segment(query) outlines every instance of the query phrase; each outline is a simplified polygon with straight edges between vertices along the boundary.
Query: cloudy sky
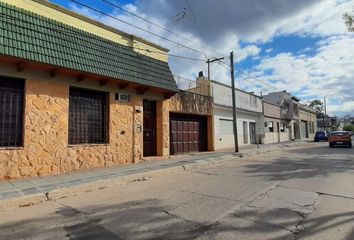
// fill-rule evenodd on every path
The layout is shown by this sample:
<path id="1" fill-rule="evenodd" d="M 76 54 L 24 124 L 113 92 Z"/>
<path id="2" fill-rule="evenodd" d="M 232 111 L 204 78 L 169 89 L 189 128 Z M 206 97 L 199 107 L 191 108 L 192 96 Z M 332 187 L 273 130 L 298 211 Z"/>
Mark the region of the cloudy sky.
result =
<path id="1" fill-rule="evenodd" d="M 195 79 L 199 71 L 207 72 L 207 66 L 204 59 L 216 57 L 225 57 L 224 63 L 213 63 L 211 67 L 211 78 L 221 82 L 230 83 L 230 76 L 228 67 L 229 61 L 228 57 L 231 50 L 235 52 L 236 84 L 238 88 L 265 94 L 272 91 L 287 90 L 301 99 L 303 103 L 326 96 L 328 105 L 328 112 L 341 116 L 348 114 L 354 115 L 354 33 L 348 33 L 342 18 L 343 13 L 354 11 L 354 0 L 198 0 L 75 0 L 110 15 L 105 15 L 69 0 L 51 0 L 51 1 L 107 24 L 157 43 L 170 49 L 170 54 L 195 59 L 193 60 L 174 57 L 170 56 L 170 65 L 174 74 L 182 77 L 178 83 L 183 87 L 189 81 L 184 79 Z M 115 17 L 171 40 L 169 41 L 133 27 L 119 21 Z M 107 3 L 110 2 L 157 25 L 153 25 Z"/>

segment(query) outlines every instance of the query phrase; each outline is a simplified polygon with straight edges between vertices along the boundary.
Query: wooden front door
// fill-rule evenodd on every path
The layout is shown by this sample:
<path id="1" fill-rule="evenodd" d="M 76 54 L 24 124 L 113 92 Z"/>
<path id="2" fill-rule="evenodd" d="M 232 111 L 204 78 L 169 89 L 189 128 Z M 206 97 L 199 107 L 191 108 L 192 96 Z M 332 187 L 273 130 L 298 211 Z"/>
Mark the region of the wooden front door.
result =
<path id="1" fill-rule="evenodd" d="M 143 155 L 146 156 L 156 156 L 156 102 L 154 101 L 150 101 L 144 100 L 143 103 Z"/>
<path id="2" fill-rule="evenodd" d="M 178 154 L 192 152 L 198 152 L 207 150 L 207 130 L 206 117 L 202 116 L 189 115 L 179 114 L 170 114 L 170 154 Z"/>

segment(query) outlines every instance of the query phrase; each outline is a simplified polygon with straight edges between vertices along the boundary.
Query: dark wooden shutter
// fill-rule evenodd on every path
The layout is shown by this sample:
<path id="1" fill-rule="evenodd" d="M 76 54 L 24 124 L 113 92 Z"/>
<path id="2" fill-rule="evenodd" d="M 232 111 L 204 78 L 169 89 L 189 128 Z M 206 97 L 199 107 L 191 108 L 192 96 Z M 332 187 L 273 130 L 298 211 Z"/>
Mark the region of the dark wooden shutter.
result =
<path id="1" fill-rule="evenodd" d="M 108 93 L 76 88 L 70 88 L 69 111 L 69 144 L 100 144 L 108 142 L 108 108 L 107 104 L 108 100 Z"/>
<path id="2" fill-rule="evenodd" d="M 17 147 L 22 146 L 23 140 L 23 123 L 24 89 L 24 80 L 5 77 L 0 76 L 0 147 Z"/>

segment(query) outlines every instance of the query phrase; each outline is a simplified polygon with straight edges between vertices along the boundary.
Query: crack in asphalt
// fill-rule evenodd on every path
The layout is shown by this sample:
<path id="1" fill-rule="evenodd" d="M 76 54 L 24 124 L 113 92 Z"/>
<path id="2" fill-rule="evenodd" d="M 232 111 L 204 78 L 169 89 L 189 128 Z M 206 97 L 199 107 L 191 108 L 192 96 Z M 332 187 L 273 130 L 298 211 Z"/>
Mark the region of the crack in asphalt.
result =
<path id="1" fill-rule="evenodd" d="M 345 196 L 341 195 L 328 193 L 323 192 L 319 192 L 317 191 L 312 193 L 317 193 L 319 195 L 325 196 L 329 196 L 341 198 L 347 199 L 354 200 L 354 197 Z M 309 191 L 305 189 L 291 187 L 285 186 L 280 183 L 279 186 L 280 187 L 291 189 L 299 190 L 304 191 Z"/>
<path id="2" fill-rule="evenodd" d="M 341 195 L 327 193 L 319 192 L 315 192 L 318 193 L 320 195 L 326 196 L 330 196 L 335 197 L 347 199 L 354 200 L 354 197 L 343 196 Z"/>
<path id="3" fill-rule="evenodd" d="M 292 234 L 293 234 L 294 240 L 298 239 L 299 234 L 305 230 L 304 222 L 311 213 L 316 210 L 314 206 L 319 201 L 321 194 L 317 192 L 313 192 L 318 194 L 316 198 L 309 204 L 303 205 L 295 203 L 294 202 L 279 198 L 274 198 L 285 202 L 286 202 L 298 207 L 309 210 L 310 211 L 309 213 L 305 213 L 291 209 L 287 208 L 282 208 L 284 209 L 294 213 L 298 215 L 301 219 L 294 226 L 294 230 L 275 224 L 274 224 L 260 220 L 254 220 L 240 215 L 236 213 L 233 213 L 233 215 L 246 220 L 250 221 L 254 223 L 261 223 L 288 231 Z M 259 195 L 251 201 L 246 202 L 245 201 L 244 206 L 249 207 L 256 209 L 269 209 L 265 207 L 259 207 L 252 205 L 252 201 L 253 202 L 257 199 L 267 196 L 269 192 L 277 187 L 282 187 L 279 182 L 279 184 Z M 286 187 L 289 189 L 294 189 L 292 188 Z M 280 208 L 273 208 L 276 209 L 282 209 Z M 298 190 L 300 189 L 295 189 Z"/>
<path id="4" fill-rule="evenodd" d="M 235 199 L 223 197 L 207 194 L 193 191 L 185 190 L 181 190 L 181 192 L 184 192 L 198 195 L 205 196 L 205 197 L 219 199 L 231 201 L 238 201 L 238 202 L 242 200 L 236 199 Z"/>

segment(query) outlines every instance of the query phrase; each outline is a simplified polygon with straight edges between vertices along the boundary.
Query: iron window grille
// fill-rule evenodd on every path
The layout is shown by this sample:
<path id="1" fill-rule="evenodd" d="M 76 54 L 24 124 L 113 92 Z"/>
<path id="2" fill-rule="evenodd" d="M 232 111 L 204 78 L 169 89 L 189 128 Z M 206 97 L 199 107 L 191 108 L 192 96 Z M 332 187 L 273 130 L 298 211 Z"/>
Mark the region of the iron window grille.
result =
<path id="1" fill-rule="evenodd" d="M 109 93 L 71 87 L 69 94 L 69 144 L 103 144 L 108 142 L 108 94 Z"/>
<path id="2" fill-rule="evenodd" d="M 0 147 L 19 147 L 23 145 L 23 128 L 24 94 L 24 80 L 0 76 Z"/>

